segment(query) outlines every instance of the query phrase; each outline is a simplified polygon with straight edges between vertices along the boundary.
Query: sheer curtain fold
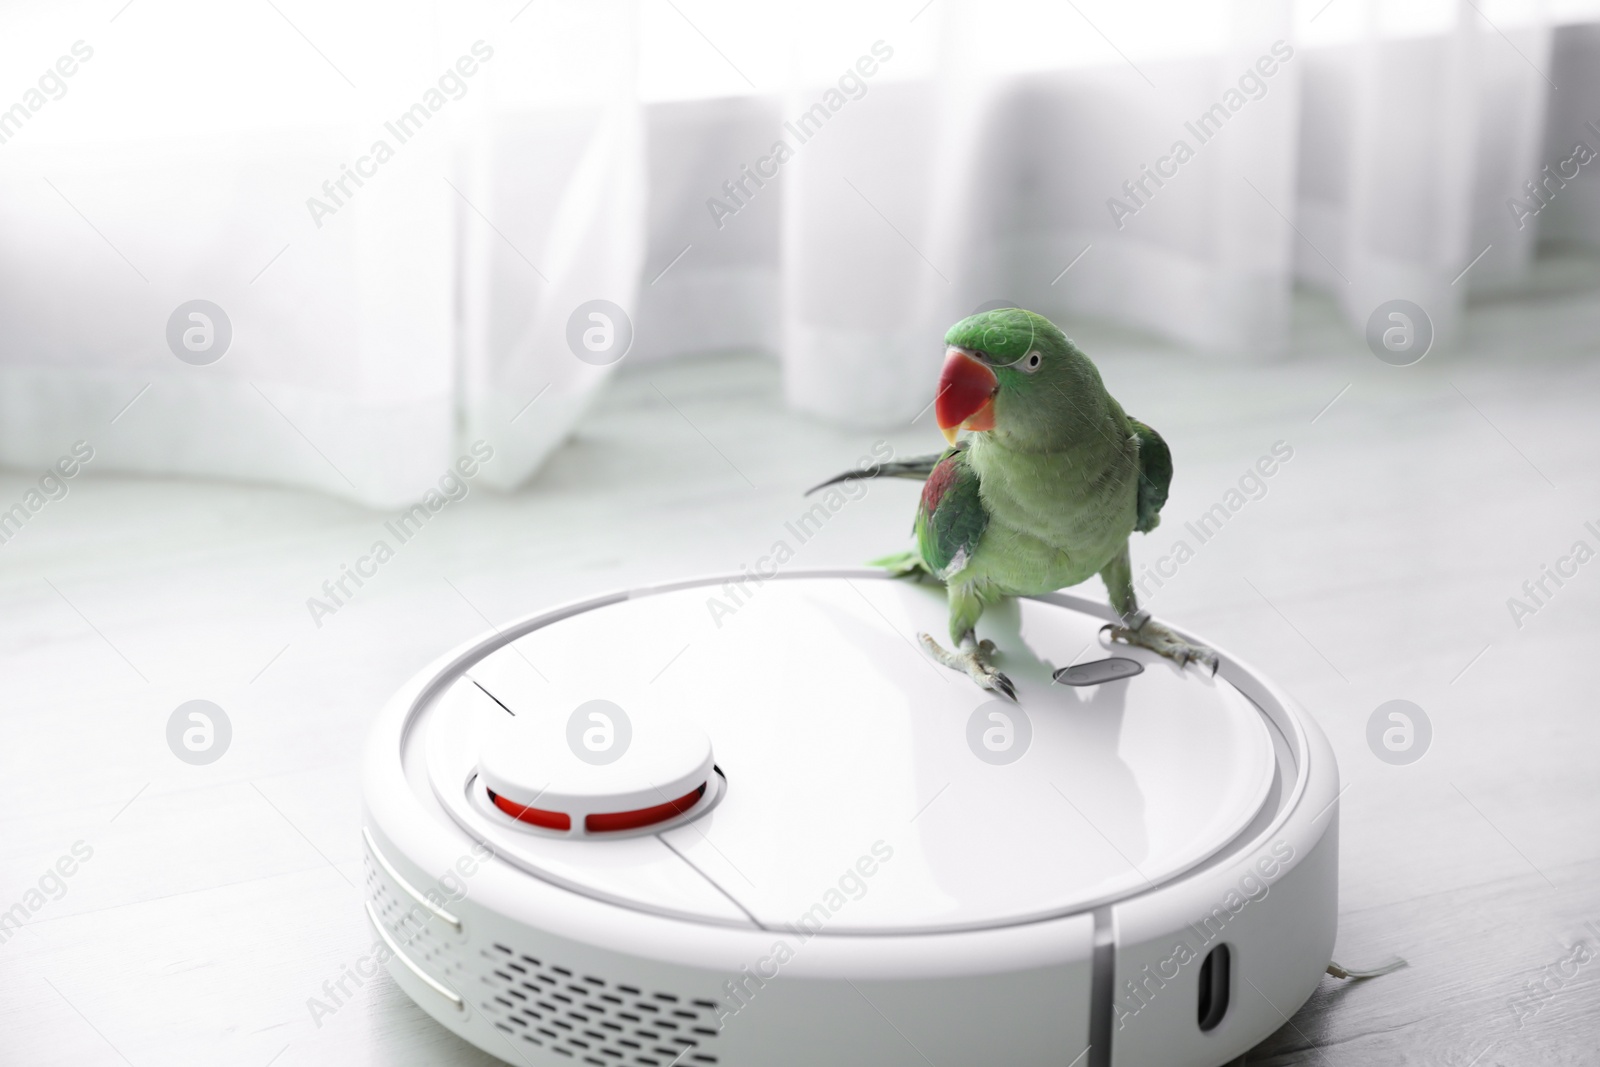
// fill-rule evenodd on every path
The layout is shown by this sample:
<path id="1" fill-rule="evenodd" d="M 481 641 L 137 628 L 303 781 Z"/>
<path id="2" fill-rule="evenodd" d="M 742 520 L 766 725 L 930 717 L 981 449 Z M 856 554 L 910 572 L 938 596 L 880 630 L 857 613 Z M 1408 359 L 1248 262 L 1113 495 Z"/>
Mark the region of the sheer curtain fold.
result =
<path id="1" fill-rule="evenodd" d="M 588 363 L 575 356 L 568 327 L 576 310 L 599 299 L 623 309 L 633 306 L 644 254 L 643 131 L 638 106 L 629 99 L 585 107 L 565 115 L 531 111 L 489 118 L 473 139 L 472 163 L 465 165 L 456 216 L 460 233 L 461 361 L 460 409 L 463 446 L 480 438 L 498 449 L 495 462 L 483 466 L 483 482 L 506 490 L 524 483 L 569 433 L 616 362 Z M 633 333 L 627 322 L 611 322 L 614 337 Z M 591 327 L 587 316 L 580 316 L 582 330 Z"/>
<path id="2" fill-rule="evenodd" d="M 1467 293 L 1514 282 L 1528 270 L 1538 229 L 1518 223 L 1508 206 L 1540 172 L 1546 105 L 1554 87 L 1548 80 L 1552 29 L 1534 10 L 1501 30 L 1464 2 L 1454 6 L 1449 23 L 1428 34 L 1385 34 L 1381 9 L 1370 4 L 1356 41 L 1331 48 L 1308 67 L 1309 90 L 1319 97 L 1318 117 L 1340 132 L 1336 140 L 1301 139 L 1302 173 L 1321 177 L 1300 190 L 1308 240 L 1297 255 L 1303 276 L 1335 295 L 1350 324 L 1360 330 L 1374 307 L 1393 298 L 1411 299 L 1428 313 L 1438 340 L 1454 336 Z"/>
<path id="3" fill-rule="evenodd" d="M 0 173 L 0 316 L 5 336 L 0 368 L 0 459 L 14 466 L 47 466 L 77 438 L 96 447 L 95 469 L 254 479 L 305 486 L 375 504 L 402 500 L 447 462 L 453 435 L 450 369 L 434 355 L 450 349 L 450 206 L 404 171 L 350 199 L 322 232 L 307 223 L 303 200 L 371 142 L 352 124 L 290 136 L 166 138 L 134 147 L 32 148 Z M 196 298 L 223 309 L 207 318 L 216 344 L 231 330 L 228 346 L 209 366 L 183 363 L 168 344 L 169 317 Z M 418 146 L 408 161 L 419 169 L 443 164 L 448 156 Z M 211 187 L 195 197 L 183 193 L 198 175 Z"/>

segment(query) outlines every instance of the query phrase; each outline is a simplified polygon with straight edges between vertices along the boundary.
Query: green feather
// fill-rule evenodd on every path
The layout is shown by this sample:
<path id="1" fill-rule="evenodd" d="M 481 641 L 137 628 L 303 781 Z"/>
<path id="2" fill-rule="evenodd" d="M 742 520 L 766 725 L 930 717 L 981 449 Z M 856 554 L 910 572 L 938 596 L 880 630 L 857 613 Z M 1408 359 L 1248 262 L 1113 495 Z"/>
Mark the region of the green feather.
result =
<path id="1" fill-rule="evenodd" d="M 1140 532 L 1148 533 L 1160 524 L 1159 512 L 1167 500 L 1173 472 L 1173 466 L 1170 451 L 1163 438 L 1152 428 L 1136 419 L 1128 417 L 1129 422 L 1139 443 L 1140 480 L 1137 497 L 1137 513 L 1135 529 Z"/>
<path id="2" fill-rule="evenodd" d="M 960 571 L 972 557 L 989 522 L 989 515 L 979 494 L 979 477 L 969 464 L 966 447 L 957 447 L 948 451 L 930 475 L 924 489 L 914 524 L 919 552 L 929 571 L 942 579 L 947 579 Z"/>

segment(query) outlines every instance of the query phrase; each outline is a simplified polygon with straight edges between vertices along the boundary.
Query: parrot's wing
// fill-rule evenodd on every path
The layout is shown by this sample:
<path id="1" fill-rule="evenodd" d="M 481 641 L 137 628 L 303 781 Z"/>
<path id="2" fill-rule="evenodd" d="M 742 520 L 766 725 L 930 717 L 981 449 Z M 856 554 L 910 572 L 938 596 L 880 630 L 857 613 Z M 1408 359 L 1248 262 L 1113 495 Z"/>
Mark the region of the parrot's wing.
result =
<path id="1" fill-rule="evenodd" d="M 970 464 L 963 443 L 942 455 L 924 484 L 914 527 L 921 556 L 935 576 L 943 581 L 963 569 L 977 547 L 990 519 L 979 494 L 980 477 Z"/>
<path id="2" fill-rule="evenodd" d="M 1173 466 L 1169 448 L 1160 435 L 1148 425 L 1130 417 L 1129 421 L 1139 445 L 1139 458 L 1140 476 L 1137 495 L 1136 530 L 1147 533 L 1157 527 L 1160 521 L 1159 512 L 1167 500 L 1173 472 Z"/>
<path id="3" fill-rule="evenodd" d="M 882 476 L 924 480 L 930 476 L 940 461 L 950 453 L 946 452 L 874 464 L 861 469 L 846 471 L 807 490 L 805 495 L 809 495 L 825 487 L 845 481 L 872 478 Z M 965 448 L 964 440 L 957 448 Z"/>

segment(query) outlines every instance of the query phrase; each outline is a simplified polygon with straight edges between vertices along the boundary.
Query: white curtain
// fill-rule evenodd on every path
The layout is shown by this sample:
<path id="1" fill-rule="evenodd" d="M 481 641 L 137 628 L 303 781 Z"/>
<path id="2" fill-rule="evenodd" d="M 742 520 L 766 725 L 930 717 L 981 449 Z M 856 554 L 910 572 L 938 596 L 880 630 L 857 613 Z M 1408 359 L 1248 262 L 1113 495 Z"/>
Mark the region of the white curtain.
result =
<path id="1" fill-rule="evenodd" d="M 53 77 L 40 107 L 0 127 L 0 285 L 0 461 L 27 468 L 50 464 L 77 438 L 95 446 L 94 468 L 253 479 L 309 487 L 378 507 L 417 500 L 482 438 L 495 452 L 474 477 L 505 488 L 523 482 L 567 432 L 611 366 L 577 359 L 567 342 L 569 316 L 592 299 L 632 307 L 645 243 L 643 128 L 636 85 L 637 6 L 623 1 L 540 0 L 533 5 L 345 2 L 281 3 L 48 4 L 8 11 L 0 38 L 8 94 L 78 53 L 59 99 Z M 216 362 L 191 366 L 168 349 L 167 318 L 194 298 L 213 302 L 231 324 L 232 343 Z"/>
<path id="2" fill-rule="evenodd" d="M 549 0 L 466 3 L 277 0 L 245 9 L 200 3 L 20 5 L 0 14 L 0 67 L 19 74 L 0 109 L 0 463 L 47 465 L 80 437 L 95 443 L 98 468 L 254 479 L 310 487 L 379 507 L 414 500 L 480 438 L 496 450 L 477 478 L 502 489 L 522 484 L 569 432 L 614 365 L 575 344 L 602 305 L 606 337 L 630 337 L 629 362 L 729 348 L 775 353 L 793 406 L 850 424 L 878 425 L 913 418 L 930 400 L 946 325 L 985 304 L 1020 303 L 1050 315 L 1106 317 L 1197 350 L 1196 358 L 1269 359 L 1284 353 L 1294 285 L 1329 292 L 1358 336 L 1377 305 L 1401 297 L 1422 306 L 1447 344 L 1470 293 L 1516 291 L 1539 247 L 1600 243 L 1600 166 L 1573 163 L 1579 143 L 1599 152 L 1600 46 L 1593 1 L 1366 0 L 1023 3 L 1016 0 L 741 5 L 721 0 Z M 233 328 L 227 355 L 200 367 L 176 358 L 165 335 L 173 311 L 194 298 L 220 305 Z M 403 139 L 389 128 L 419 103 L 427 113 Z M 393 158 L 363 163 L 383 139 Z"/>

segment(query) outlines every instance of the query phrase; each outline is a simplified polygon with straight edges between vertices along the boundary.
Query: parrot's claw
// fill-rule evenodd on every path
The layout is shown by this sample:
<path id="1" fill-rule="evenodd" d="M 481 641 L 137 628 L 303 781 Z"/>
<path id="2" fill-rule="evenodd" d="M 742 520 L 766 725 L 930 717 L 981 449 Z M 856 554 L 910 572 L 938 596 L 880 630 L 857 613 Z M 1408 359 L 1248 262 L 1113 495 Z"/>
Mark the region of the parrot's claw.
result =
<path id="1" fill-rule="evenodd" d="M 931 655 L 944 666 L 966 673 L 979 687 L 995 692 L 1014 703 L 1018 700 L 1014 684 L 1006 675 L 993 667 L 988 661 L 996 653 L 996 645 L 990 639 L 978 643 L 970 633 L 963 638 L 958 652 L 947 651 L 927 633 L 921 633 L 918 638 Z"/>
<path id="2" fill-rule="evenodd" d="M 1181 667 L 1192 661 L 1208 667 L 1212 676 L 1216 675 L 1220 664 L 1216 652 L 1208 647 L 1189 643 L 1160 624 L 1150 620 L 1148 615 L 1142 614 L 1131 621 L 1132 625 L 1105 624 L 1101 632 L 1109 631 L 1113 640 L 1121 640 L 1128 644 L 1143 647 L 1175 661 Z"/>

